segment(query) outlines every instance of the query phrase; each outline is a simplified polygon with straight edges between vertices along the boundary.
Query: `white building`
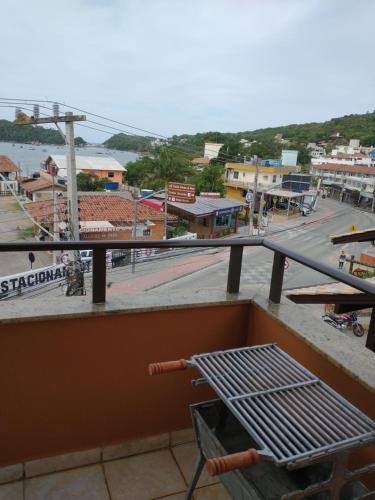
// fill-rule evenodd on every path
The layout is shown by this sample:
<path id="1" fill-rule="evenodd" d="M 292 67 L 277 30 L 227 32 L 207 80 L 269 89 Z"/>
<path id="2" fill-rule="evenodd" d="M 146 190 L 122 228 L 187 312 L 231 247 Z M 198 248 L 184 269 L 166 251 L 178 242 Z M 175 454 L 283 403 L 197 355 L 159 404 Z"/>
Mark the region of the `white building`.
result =
<path id="1" fill-rule="evenodd" d="M 317 143 L 309 143 L 306 147 L 309 151 L 312 159 L 313 158 L 318 158 L 326 155 L 326 151 L 324 147 L 316 144 Z"/>
<path id="2" fill-rule="evenodd" d="M 282 150 L 281 159 L 282 166 L 290 167 L 294 167 L 297 165 L 298 151 L 296 150 Z"/>
<path id="3" fill-rule="evenodd" d="M 218 143 L 206 142 L 204 148 L 204 157 L 210 159 L 217 158 L 218 155 L 221 148 L 224 144 L 222 143 Z"/>
<path id="4" fill-rule="evenodd" d="M 345 165 L 341 163 L 324 163 L 326 164 L 312 165 L 311 170 L 311 174 L 319 177 L 323 179 L 322 183 L 324 187 L 329 187 L 333 186 L 337 189 L 341 189 L 341 191 L 358 191 L 362 198 L 372 199 L 375 187 L 375 167 L 363 165 Z"/>

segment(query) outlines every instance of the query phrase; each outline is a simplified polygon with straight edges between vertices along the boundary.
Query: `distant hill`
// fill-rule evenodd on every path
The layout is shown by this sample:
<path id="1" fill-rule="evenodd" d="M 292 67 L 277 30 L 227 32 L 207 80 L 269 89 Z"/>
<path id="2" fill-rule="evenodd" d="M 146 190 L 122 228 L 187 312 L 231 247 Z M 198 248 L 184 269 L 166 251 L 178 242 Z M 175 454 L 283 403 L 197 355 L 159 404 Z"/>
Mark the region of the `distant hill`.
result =
<path id="1" fill-rule="evenodd" d="M 191 135 L 187 134 L 177 136 L 173 136 L 172 141 L 175 144 L 179 143 L 192 145 L 198 147 L 202 147 L 205 142 L 225 142 L 233 140 L 239 141 L 241 139 L 264 141 L 269 141 L 273 140 L 276 134 L 283 134 L 283 138 L 289 140 L 293 143 L 302 144 L 324 140 L 330 141 L 330 136 L 338 132 L 340 133 L 340 137 L 339 141 L 346 142 L 352 139 L 360 139 L 361 144 L 365 146 L 375 145 L 375 111 L 364 114 L 354 114 L 332 119 L 328 121 L 320 123 L 316 122 L 301 124 L 294 124 L 277 127 L 273 127 L 235 133 L 209 132 Z"/>
<path id="2" fill-rule="evenodd" d="M 156 138 L 145 136 L 133 136 L 120 133 L 116 134 L 108 139 L 103 143 L 107 148 L 112 149 L 128 151 L 143 152 L 149 152 L 152 148 L 152 143 Z"/>
<path id="3" fill-rule="evenodd" d="M 45 144 L 64 144 L 65 142 L 57 130 L 34 125 L 17 125 L 10 121 L 6 120 L 0 120 L 0 141 L 9 142 L 17 142 L 30 143 L 36 141 Z"/>

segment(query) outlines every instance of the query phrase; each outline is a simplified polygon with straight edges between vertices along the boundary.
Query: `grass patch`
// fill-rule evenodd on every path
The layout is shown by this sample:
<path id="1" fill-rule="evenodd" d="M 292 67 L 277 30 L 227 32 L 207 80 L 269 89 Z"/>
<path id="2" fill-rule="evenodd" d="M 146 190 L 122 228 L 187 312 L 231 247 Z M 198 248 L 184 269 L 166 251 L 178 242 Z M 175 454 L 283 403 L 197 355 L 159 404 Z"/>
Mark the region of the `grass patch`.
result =
<path id="1" fill-rule="evenodd" d="M 34 237 L 34 227 L 32 226 L 28 226 L 30 227 L 25 228 L 20 231 L 20 235 L 21 239 L 28 239 L 32 237 Z"/>
<path id="2" fill-rule="evenodd" d="M 9 208 L 14 211 L 21 211 L 21 208 L 19 204 L 17 203 L 19 202 L 12 202 L 11 204 L 10 202 Z"/>

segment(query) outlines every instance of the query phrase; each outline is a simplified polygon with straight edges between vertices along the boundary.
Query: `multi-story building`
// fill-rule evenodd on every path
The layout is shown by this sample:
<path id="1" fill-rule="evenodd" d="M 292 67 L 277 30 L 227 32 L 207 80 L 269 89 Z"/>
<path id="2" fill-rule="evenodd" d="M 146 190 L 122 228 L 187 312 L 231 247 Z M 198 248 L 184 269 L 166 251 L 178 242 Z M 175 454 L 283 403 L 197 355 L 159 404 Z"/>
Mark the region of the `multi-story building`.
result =
<path id="1" fill-rule="evenodd" d="M 370 203 L 374 196 L 375 182 L 375 166 L 357 165 L 350 165 L 339 163 L 323 163 L 325 164 L 312 165 L 311 174 L 322 178 L 322 183 L 333 197 L 345 200 L 350 198 L 350 194 L 354 191 L 359 192 L 359 201 L 366 203 Z"/>
<path id="2" fill-rule="evenodd" d="M 255 176 L 256 172 L 256 165 L 252 164 L 232 163 L 225 164 L 224 183 L 227 197 L 237 199 L 243 202 L 247 191 L 254 189 Z M 258 177 L 258 190 L 269 189 L 282 183 L 283 174 L 292 173 L 297 171 L 297 167 L 291 167 L 283 166 L 279 167 L 267 166 L 259 166 Z"/>

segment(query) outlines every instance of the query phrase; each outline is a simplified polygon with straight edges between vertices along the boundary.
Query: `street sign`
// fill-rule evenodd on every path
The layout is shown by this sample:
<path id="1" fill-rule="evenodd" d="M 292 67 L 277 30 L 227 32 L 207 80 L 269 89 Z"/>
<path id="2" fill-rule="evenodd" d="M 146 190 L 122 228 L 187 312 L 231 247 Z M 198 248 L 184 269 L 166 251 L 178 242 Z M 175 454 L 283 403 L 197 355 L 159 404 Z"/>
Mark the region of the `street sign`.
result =
<path id="1" fill-rule="evenodd" d="M 167 199 L 169 202 L 186 203 L 195 203 L 196 199 L 195 198 L 195 186 L 190 184 L 179 183 L 173 182 L 169 182 L 167 190 Z"/>

